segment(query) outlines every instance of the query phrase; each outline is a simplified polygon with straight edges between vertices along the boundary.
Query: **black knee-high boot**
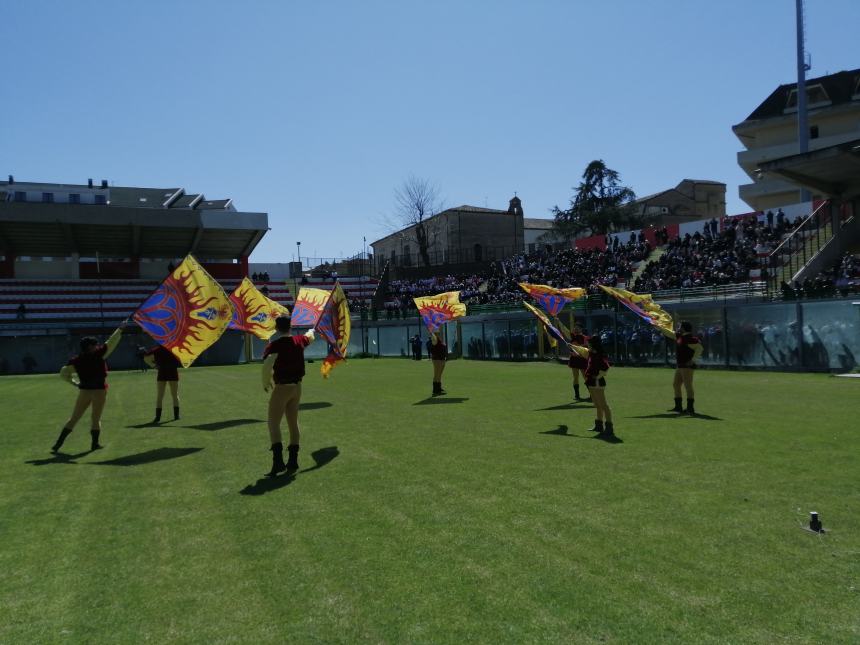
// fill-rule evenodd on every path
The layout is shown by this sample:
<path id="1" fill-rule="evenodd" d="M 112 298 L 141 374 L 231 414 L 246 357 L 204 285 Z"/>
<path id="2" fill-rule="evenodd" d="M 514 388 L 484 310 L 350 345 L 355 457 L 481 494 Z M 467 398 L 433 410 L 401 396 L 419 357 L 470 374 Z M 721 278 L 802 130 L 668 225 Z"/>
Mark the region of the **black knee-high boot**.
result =
<path id="1" fill-rule="evenodd" d="M 158 406 L 155 410 L 155 416 L 152 422 L 154 424 L 156 424 L 160 422 L 162 413 L 162 408 Z"/>
<path id="2" fill-rule="evenodd" d="M 692 398 L 688 398 L 687 401 L 686 413 L 690 415 L 695 415 L 694 403 L 694 399 Z"/>
<path id="3" fill-rule="evenodd" d="M 296 472 L 299 468 L 298 460 L 299 444 L 292 444 L 288 446 L 288 460 L 286 466 L 286 470 L 289 472 Z"/>
<path id="4" fill-rule="evenodd" d="M 65 427 L 64 427 L 58 437 L 54 445 L 52 446 L 51 451 L 57 453 L 61 447 L 68 436 L 73 430 Z"/>
<path id="5" fill-rule="evenodd" d="M 574 393 L 574 397 L 577 401 L 581 400 L 580 391 L 580 385 L 577 383 L 573 385 Z"/>
<path id="6" fill-rule="evenodd" d="M 598 420 L 596 419 L 593 427 L 588 430 L 592 432 L 602 433 L 604 430 L 604 425 L 602 420 Z"/>
<path id="7" fill-rule="evenodd" d="M 441 389 L 441 385 L 439 382 L 433 381 L 433 385 L 432 394 L 435 396 L 441 393 L 440 391 Z"/>
<path id="8" fill-rule="evenodd" d="M 675 404 L 673 408 L 668 411 L 674 412 L 681 413 L 683 412 L 682 403 L 682 398 L 680 397 L 676 397 L 675 396 L 674 401 Z"/>
<path id="9" fill-rule="evenodd" d="M 614 430 L 613 421 L 606 421 L 604 430 L 599 434 L 603 437 L 614 437 Z"/>
<path id="10" fill-rule="evenodd" d="M 273 477 L 286 469 L 283 458 L 283 447 L 282 442 L 277 442 L 272 444 L 271 448 L 272 454 L 272 469 L 266 476 Z"/>
<path id="11" fill-rule="evenodd" d="M 178 420 L 180 419 L 179 406 L 174 406 L 173 409 L 174 416 L 174 420 Z"/>
<path id="12" fill-rule="evenodd" d="M 94 430 L 96 429 L 90 431 L 91 437 L 91 450 L 95 450 L 103 448 L 99 443 L 100 430 Z"/>

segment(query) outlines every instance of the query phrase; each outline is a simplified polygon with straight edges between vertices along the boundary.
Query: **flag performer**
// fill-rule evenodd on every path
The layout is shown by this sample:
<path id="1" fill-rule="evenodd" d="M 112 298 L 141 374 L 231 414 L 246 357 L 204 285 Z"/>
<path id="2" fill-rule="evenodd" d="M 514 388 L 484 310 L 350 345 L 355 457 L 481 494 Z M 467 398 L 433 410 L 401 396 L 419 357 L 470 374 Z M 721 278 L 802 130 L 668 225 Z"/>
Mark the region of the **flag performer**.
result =
<path id="1" fill-rule="evenodd" d="M 595 407 L 596 417 L 595 423 L 591 431 L 597 432 L 599 437 L 604 438 L 614 437 L 614 428 L 611 409 L 608 404 L 605 393 L 606 381 L 605 376 L 611 366 L 606 352 L 598 335 L 588 337 L 587 346 L 571 344 L 571 350 L 587 360 L 584 372 L 585 378 L 585 383 Z"/>
<path id="2" fill-rule="evenodd" d="M 78 394 L 70 417 L 62 429 L 51 451 L 57 453 L 87 409 L 91 407 L 91 450 L 101 449 L 99 438 L 101 430 L 101 417 L 106 403 L 108 367 L 106 361 L 119 344 L 122 334 L 122 328 L 118 327 L 103 345 L 94 337 L 85 337 L 80 340 L 80 353 L 72 358 L 60 371 L 60 377 L 79 388 Z"/>
<path id="3" fill-rule="evenodd" d="M 272 466 L 268 476 L 273 477 L 283 471 L 294 472 L 299 469 L 298 456 L 300 441 L 300 433 L 298 423 L 298 413 L 301 396 L 301 383 L 305 373 L 304 349 L 315 339 L 314 329 L 310 329 L 305 334 L 296 336 L 292 334 L 291 318 L 287 316 L 280 316 L 275 320 L 276 336 L 264 350 L 261 376 L 264 391 L 270 393 L 268 408 L 268 428 L 271 442 Z M 282 435 L 280 426 L 282 417 L 286 417 L 289 430 L 288 461 L 284 464 Z"/>
<path id="4" fill-rule="evenodd" d="M 695 415 L 693 378 L 698 359 L 704 350 L 699 338 L 693 334 L 692 324 L 688 321 L 683 321 L 678 331 L 675 335 L 676 349 L 676 367 L 673 381 L 674 399 L 674 406 L 670 411 L 676 412 L 680 414 L 684 413 L 682 406 L 682 385 L 686 392 L 687 400 L 686 413 L 692 416 Z"/>
<path id="5" fill-rule="evenodd" d="M 151 367 L 157 368 L 157 374 L 156 381 L 157 389 L 155 417 L 152 424 L 158 424 L 161 420 L 163 402 L 166 390 L 169 385 L 173 408 L 174 420 L 178 420 L 180 416 L 180 401 L 178 392 L 179 380 L 178 369 L 181 365 L 180 361 L 168 350 L 159 345 L 147 351 L 144 355 L 144 361 Z"/>
<path id="6" fill-rule="evenodd" d="M 582 357 L 576 351 L 571 351 L 568 360 L 568 367 L 572 370 L 574 397 L 575 401 L 582 400 L 580 396 L 580 375 L 584 376 L 584 372 L 587 366 L 587 358 Z M 571 331 L 570 343 L 581 346 L 586 346 L 588 342 L 588 337 L 584 335 L 580 326 L 576 323 Z"/>
<path id="7" fill-rule="evenodd" d="M 436 396 L 446 394 L 442 387 L 442 374 L 446 365 L 448 350 L 447 346 L 438 332 L 442 325 L 466 314 L 466 305 L 460 302 L 458 291 L 440 293 L 433 296 L 417 297 L 413 299 L 421 317 L 430 334 L 430 351 L 433 367 L 432 395 Z"/>

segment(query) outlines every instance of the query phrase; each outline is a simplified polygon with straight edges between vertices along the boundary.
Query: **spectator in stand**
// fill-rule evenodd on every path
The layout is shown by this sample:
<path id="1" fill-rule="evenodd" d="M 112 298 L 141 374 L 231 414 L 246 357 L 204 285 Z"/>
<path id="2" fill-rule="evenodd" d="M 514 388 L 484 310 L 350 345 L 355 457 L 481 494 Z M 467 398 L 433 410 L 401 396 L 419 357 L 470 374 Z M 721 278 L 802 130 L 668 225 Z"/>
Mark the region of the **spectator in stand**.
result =
<path id="1" fill-rule="evenodd" d="M 258 273 L 256 272 L 254 272 L 251 277 L 252 281 L 256 283 L 258 280 Z"/>
<path id="2" fill-rule="evenodd" d="M 774 214 L 772 210 L 768 210 L 766 216 L 767 224 L 768 228 L 773 228 L 774 220 Z"/>
<path id="3" fill-rule="evenodd" d="M 24 303 L 20 303 L 17 309 L 17 320 L 25 320 L 26 318 L 26 307 Z"/>
<path id="4" fill-rule="evenodd" d="M 786 217 L 782 209 L 783 208 L 779 208 L 777 212 L 776 217 L 777 227 L 781 229 L 785 226 L 785 219 Z"/>

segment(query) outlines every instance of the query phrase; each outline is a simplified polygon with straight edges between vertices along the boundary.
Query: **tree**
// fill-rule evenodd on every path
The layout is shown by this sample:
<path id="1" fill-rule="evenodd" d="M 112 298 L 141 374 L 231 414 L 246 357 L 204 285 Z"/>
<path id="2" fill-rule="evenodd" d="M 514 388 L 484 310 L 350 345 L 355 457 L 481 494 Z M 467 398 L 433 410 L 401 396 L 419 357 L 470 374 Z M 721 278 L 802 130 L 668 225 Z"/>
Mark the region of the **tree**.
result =
<path id="1" fill-rule="evenodd" d="M 412 236 L 418 247 L 421 259 L 425 266 L 431 265 L 429 249 L 435 242 L 427 227 L 427 220 L 441 211 L 443 207 L 439 194 L 438 186 L 428 180 L 411 175 L 395 191 L 395 211 L 394 218 L 402 228 L 413 228 L 407 234 Z"/>
<path id="2" fill-rule="evenodd" d="M 556 206 L 552 210 L 554 217 L 554 228 L 559 235 L 569 240 L 584 232 L 592 234 L 605 234 L 629 226 L 633 228 L 642 223 L 643 217 L 635 212 L 635 194 L 631 188 L 621 185 L 619 173 L 607 167 L 602 160 L 595 160 L 588 164 L 567 210 L 563 210 Z"/>

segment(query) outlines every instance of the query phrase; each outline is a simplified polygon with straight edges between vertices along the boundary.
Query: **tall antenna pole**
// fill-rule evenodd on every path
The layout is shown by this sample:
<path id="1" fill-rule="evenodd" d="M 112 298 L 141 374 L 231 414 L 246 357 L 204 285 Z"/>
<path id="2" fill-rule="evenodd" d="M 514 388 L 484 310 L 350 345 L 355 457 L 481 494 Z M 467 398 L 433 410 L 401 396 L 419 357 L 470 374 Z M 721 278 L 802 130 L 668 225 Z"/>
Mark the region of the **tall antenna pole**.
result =
<path id="1" fill-rule="evenodd" d="M 806 62 L 804 38 L 805 34 L 804 21 L 804 9 L 803 0 L 796 0 L 797 67 L 797 114 L 799 154 L 808 153 L 809 141 L 809 133 L 807 107 L 806 78 L 806 72 L 809 68 Z M 800 194 L 801 201 L 805 202 L 810 201 L 811 196 L 808 190 L 802 188 Z"/>

